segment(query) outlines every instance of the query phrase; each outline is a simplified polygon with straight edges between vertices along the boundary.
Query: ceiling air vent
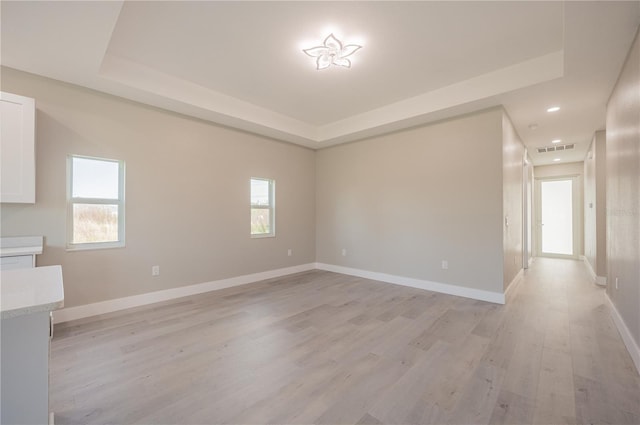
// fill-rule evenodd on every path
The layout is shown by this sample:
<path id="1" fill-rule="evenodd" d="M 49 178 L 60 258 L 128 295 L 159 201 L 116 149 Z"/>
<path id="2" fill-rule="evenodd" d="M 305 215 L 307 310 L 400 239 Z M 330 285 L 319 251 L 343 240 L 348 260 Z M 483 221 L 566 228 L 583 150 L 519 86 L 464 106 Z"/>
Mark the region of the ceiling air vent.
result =
<path id="1" fill-rule="evenodd" d="M 543 153 L 559 151 L 574 149 L 575 144 L 569 144 L 565 145 L 558 145 L 543 147 L 537 148 L 537 152 L 539 153 Z"/>

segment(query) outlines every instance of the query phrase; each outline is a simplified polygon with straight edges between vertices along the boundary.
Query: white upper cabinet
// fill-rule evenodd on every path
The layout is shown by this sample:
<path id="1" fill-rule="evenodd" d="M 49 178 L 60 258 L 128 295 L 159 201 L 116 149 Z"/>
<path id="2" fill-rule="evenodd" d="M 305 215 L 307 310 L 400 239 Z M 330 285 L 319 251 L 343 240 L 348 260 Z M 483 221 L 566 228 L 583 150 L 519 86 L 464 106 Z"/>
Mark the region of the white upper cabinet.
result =
<path id="1" fill-rule="evenodd" d="M 35 203 L 35 99 L 4 92 L 0 92 L 0 173 L 0 203 Z"/>

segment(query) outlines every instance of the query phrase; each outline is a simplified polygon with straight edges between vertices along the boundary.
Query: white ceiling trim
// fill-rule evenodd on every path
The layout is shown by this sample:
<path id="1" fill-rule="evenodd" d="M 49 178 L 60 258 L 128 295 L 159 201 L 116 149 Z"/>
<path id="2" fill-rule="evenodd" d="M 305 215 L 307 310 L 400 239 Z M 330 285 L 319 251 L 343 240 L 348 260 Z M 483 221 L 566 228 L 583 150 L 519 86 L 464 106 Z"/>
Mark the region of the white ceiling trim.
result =
<path id="1" fill-rule="evenodd" d="M 226 125 L 244 129 L 310 147 L 317 148 L 367 137 L 374 128 L 378 134 L 394 130 L 399 122 L 413 121 L 414 125 L 428 122 L 433 119 L 432 114 L 450 108 L 466 104 L 525 87 L 562 77 L 564 72 L 564 51 L 557 51 L 441 88 L 339 121 L 322 126 L 316 126 L 218 92 L 186 80 L 164 73 L 113 54 L 106 54 L 99 73 L 99 77 L 151 94 L 153 106 L 169 109 Z"/>
<path id="2" fill-rule="evenodd" d="M 99 73 L 99 77 L 151 94 L 153 106 L 172 110 L 234 127 L 241 123 L 243 128 L 263 134 L 267 132 L 272 137 L 282 138 L 283 135 L 290 135 L 284 140 L 307 145 L 317 142 L 317 127 L 273 111 L 212 90 L 208 88 L 111 54 L 106 54 Z"/>
<path id="3" fill-rule="evenodd" d="M 384 130 L 386 126 L 402 121 L 418 118 L 417 123 L 423 117 L 425 122 L 429 120 L 429 115 L 435 112 L 484 99 L 511 91 L 559 78 L 564 75 L 564 51 L 559 51 L 529 60 L 444 87 L 398 102 L 324 126 L 319 129 L 319 142 L 343 142 L 349 139 L 354 140 L 361 133 L 372 128 Z"/>
<path id="4" fill-rule="evenodd" d="M 557 139 L 576 144 L 575 149 L 558 156 L 564 161 L 581 161 L 596 129 L 604 129 L 606 102 L 640 22 L 640 1 L 585 2 L 541 3 L 536 1 L 492 3 L 470 9 L 461 3 L 434 2 L 422 10 L 425 19 L 441 16 L 426 26 L 410 2 L 388 2 L 389 11 L 373 2 L 319 3 L 290 2 L 285 8 L 251 7 L 237 9 L 239 2 L 133 2 L 111 1 L 71 2 L 44 1 L 40 2 L 1 1 L 2 65 L 45 76 L 236 129 L 316 149 L 388 133 L 492 107 L 505 108 L 537 165 L 548 162 L 533 149 Z M 324 73 L 312 70 L 303 53 L 286 40 L 309 36 L 318 22 L 331 21 L 333 15 L 354 32 L 372 35 L 355 69 Z M 423 38 L 417 61 L 380 62 L 387 52 L 403 52 L 416 35 Z M 215 62 L 230 42 L 248 55 L 237 55 L 227 62 Z M 460 12 L 474 10 L 488 20 L 480 26 L 477 17 L 456 18 L 453 8 Z M 233 34 L 229 39 L 209 49 L 210 34 Z M 368 28 L 383 25 L 384 40 L 376 39 Z M 253 50 L 256 30 L 267 46 Z M 545 112 L 550 105 L 560 105 L 562 109 L 557 115 Z M 271 13 L 274 20 L 261 27 L 261 19 Z M 270 66 L 257 69 L 259 62 Z"/>

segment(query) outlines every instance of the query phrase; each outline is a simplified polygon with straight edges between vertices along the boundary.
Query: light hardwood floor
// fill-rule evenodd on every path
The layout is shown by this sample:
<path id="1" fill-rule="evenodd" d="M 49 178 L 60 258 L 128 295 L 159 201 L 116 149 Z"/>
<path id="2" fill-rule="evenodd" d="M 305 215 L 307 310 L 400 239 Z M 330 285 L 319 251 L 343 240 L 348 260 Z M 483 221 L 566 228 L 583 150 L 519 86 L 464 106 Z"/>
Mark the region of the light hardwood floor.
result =
<path id="1" fill-rule="evenodd" d="M 532 424 L 640 424 L 640 379 L 607 310 L 602 289 L 592 284 L 581 261 L 538 259 L 502 306 L 321 271 L 314 271 L 59 325 L 52 344 L 51 407 L 56 412 L 56 424 L 196 424 L 233 423 L 237 424 L 296 423 L 343 424 Z"/>

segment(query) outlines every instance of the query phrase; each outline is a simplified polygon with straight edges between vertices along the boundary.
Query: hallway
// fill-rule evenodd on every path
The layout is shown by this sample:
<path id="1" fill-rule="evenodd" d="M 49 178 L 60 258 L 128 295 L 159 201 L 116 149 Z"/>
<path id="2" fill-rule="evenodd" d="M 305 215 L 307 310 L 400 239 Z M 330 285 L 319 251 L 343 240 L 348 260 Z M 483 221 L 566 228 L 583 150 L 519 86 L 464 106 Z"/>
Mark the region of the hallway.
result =
<path id="1" fill-rule="evenodd" d="M 546 424 L 581 423 L 640 424 L 640 379 L 604 304 L 604 289 L 593 285 L 581 261 L 538 258 L 503 306 L 317 270 L 145 307 L 57 325 L 52 348 L 51 401 L 57 424 L 74 423 L 353 423 Z"/>
<path id="2" fill-rule="evenodd" d="M 523 371 L 530 367 L 539 376 L 530 383 L 535 387 L 536 406 L 534 423 L 640 423 L 640 378 L 612 320 L 605 302 L 604 288 L 593 284 L 582 261 L 553 259 L 538 257 L 508 301 L 517 332 L 529 334 L 528 338 L 521 337 L 515 349 L 514 363 L 510 364 L 509 369 L 518 370 L 517 361 L 530 362 L 529 366 L 521 365 Z M 523 381 L 514 392 L 524 395 L 526 386 Z M 514 417 L 510 423 L 526 423 Z"/>

